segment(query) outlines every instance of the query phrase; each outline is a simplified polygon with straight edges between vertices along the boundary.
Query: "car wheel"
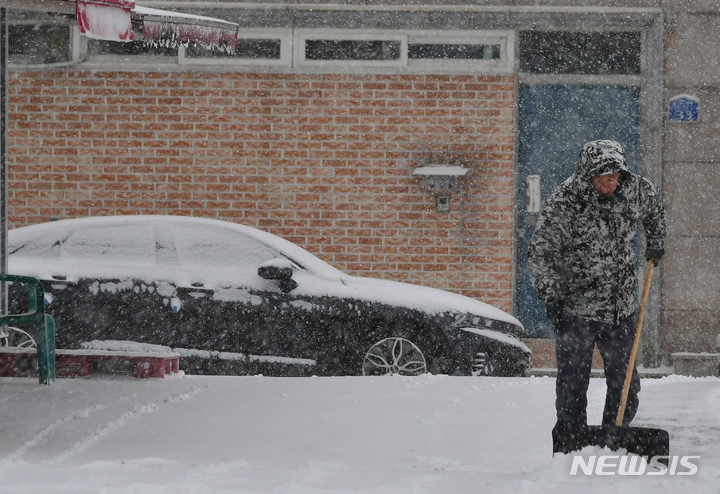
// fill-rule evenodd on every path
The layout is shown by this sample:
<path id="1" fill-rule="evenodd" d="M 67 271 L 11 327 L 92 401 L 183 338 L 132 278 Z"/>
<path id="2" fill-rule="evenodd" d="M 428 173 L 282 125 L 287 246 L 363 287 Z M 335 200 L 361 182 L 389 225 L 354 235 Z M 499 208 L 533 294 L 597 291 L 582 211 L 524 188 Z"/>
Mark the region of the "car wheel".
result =
<path id="1" fill-rule="evenodd" d="M 0 327 L 0 347 L 29 348 L 37 348 L 37 344 L 31 335 L 19 328 L 8 326 Z"/>
<path id="2" fill-rule="evenodd" d="M 396 374 L 410 376 L 416 376 L 427 372 L 427 365 L 424 355 L 416 345 L 407 339 L 396 337 L 390 337 L 382 340 L 374 344 L 369 350 L 365 356 L 362 367 L 363 375 L 368 376 L 389 375 Z"/>

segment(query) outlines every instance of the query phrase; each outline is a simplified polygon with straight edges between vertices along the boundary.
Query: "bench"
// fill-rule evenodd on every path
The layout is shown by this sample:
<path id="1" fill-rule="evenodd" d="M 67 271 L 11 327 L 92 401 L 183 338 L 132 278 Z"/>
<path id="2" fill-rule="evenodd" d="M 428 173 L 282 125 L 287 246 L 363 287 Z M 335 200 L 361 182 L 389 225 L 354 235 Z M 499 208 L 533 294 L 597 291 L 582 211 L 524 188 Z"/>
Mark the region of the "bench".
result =
<path id="1" fill-rule="evenodd" d="M 66 350 L 58 349 L 55 353 L 55 375 L 59 378 L 67 378 L 88 377 L 92 374 L 130 374 L 136 378 L 160 378 L 179 373 L 179 353 L 155 353 L 103 350 Z M 28 348 L 0 348 L 0 377 L 33 377 L 38 375 L 37 350 Z"/>

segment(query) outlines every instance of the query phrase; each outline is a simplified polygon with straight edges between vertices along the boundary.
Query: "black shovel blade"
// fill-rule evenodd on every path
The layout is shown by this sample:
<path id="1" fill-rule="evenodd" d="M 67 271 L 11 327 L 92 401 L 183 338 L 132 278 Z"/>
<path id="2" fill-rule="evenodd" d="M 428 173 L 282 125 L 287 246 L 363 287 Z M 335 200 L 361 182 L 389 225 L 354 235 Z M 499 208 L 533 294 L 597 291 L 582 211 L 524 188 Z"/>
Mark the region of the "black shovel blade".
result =
<path id="1" fill-rule="evenodd" d="M 571 431 L 553 429 L 553 453 L 568 453 L 580 450 L 587 446 L 597 446 L 615 451 L 623 449 L 630 453 L 645 457 L 649 459 L 655 457 L 663 457 L 656 460 L 667 465 L 670 453 L 669 434 L 666 430 L 654 428 L 628 427 L 609 426 L 605 427 L 597 426 L 589 426 Z"/>

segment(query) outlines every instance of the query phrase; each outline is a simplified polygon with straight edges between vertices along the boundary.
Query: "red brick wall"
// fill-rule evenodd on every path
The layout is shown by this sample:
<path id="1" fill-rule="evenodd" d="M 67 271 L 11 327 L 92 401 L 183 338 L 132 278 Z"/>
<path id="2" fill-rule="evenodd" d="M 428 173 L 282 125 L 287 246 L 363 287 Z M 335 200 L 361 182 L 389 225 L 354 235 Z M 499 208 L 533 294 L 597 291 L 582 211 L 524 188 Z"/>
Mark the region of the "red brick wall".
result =
<path id="1" fill-rule="evenodd" d="M 401 280 L 447 289 L 477 298 L 509 311 L 512 305 L 514 110 L 514 79 L 506 76 L 362 75 L 85 71 L 61 70 L 10 72 L 9 214 L 11 226 L 89 215 L 142 214 L 175 214 L 214 217 L 258 227 L 297 243 L 342 270 L 352 274 Z M 453 195 L 450 214 L 435 213 L 433 193 L 426 192 L 411 170 L 429 163 L 459 164 L 471 170 Z"/>

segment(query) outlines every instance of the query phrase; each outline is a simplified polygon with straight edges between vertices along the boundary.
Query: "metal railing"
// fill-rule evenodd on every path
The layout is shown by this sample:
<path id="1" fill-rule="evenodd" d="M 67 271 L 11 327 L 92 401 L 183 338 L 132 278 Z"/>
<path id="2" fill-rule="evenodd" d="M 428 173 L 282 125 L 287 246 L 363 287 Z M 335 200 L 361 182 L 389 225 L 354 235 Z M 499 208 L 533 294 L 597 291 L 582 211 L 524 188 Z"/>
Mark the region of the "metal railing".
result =
<path id="1" fill-rule="evenodd" d="M 37 279 L 30 277 L 4 274 L 0 274 L 0 283 L 20 283 L 26 285 L 28 292 L 28 311 L 20 314 L 6 314 L 0 315 L 0 327 L 21 324 L 32 325 L 35 331 L 37 346 L 38 371 L 40 384 L 52 384 L 55 380 L 55 324 L 53 318 L 45 312 L 45 300 L 43 284 Z"/>

